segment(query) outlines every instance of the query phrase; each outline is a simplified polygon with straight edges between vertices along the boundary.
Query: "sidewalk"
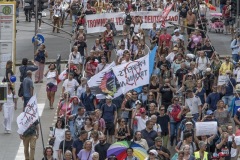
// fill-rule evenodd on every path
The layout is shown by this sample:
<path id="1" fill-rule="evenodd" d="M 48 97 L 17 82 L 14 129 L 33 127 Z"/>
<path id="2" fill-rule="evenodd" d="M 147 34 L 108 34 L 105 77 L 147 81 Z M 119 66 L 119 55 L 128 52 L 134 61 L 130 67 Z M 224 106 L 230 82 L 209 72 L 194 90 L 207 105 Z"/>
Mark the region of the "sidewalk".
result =
<path id="1" fill-rule="evenodd" d="M 17 129 L 18 129 L 16 121 L 17 116 L 21 113 L 22 109 L 23 103 L 22 99 L 18 99 L 17 106 L 18 107 L 14 114 L 14 117 L 12 127 L 12 134 L 4 134 L 4 129 L 2 126 L 0 129 L 0 156 L 1 154 L 0 160 L 25 160 L 24 155 L 23 144 L 19 137 L 17 133 Z M 44 78 L 44 83 L 38 84 L 34 84 L 34 92 L 37 96 L 39 115 L 41 116 L 41 120 L 43 136 L 45 147 L 48 145 L 47 142 L 49 134 L 49 127 L 55 124 L 53 124 L 53 120 L 56 112 L 57 106 L 58 101 L 61 89 L 61 84 L 59 84 L 58 89 L 56 93 L 54 106 L 55 108 L 54 110 L 50 110 L 49 104 L 46 95 L 46 81 Z M 35 153 L 35 159 L 38 160 L 42 159 L 43 155 L 43 151 L 41 137 L 40 135 L 37 141 Z M 20 84 L 19 79 L 19 67 L 16 67 L 16 71 L 17 83 L 16 81 L 15 85 L 16 95 Z M 0 118 L 3 122 L 3 114 L 0 114 Z M 45 66 L 45 72 L 47 69 L 48 65 Z M 33 81 L 34 79 L 34 73 L 33 75 Z"/>

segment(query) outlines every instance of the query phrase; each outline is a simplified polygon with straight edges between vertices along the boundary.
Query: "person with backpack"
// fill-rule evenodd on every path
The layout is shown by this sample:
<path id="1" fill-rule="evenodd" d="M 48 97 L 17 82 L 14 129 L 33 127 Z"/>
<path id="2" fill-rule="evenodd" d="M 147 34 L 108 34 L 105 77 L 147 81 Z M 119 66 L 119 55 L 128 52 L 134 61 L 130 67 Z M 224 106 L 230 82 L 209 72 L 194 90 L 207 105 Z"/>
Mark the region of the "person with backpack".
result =
<path id="1" fill-rule="evenodd" d="M 176 134 L 180 124 L 181 120 L 181 119 L 178 118 L 178 116 L 181 112 L 181 106 L 177 103 L 179 102 L 179 98 L 178 97 L 174 97 L 172 100 L 172 105 L 169 106 L 167 110 L 167 114 L 169 115 L 170 119 L 170 142 L 171 146 L 173 146 L 174 140 L 174 139 L 177 135 Z M 177 138 L 176 140 L 176 145 L 177 143 Z"/>
<path id="2" fill-rule="evenodd" d="M 19 68 L 20 74 L 20 82 L 23 82 L 24 78 L 28 77 L 27 76 L 27 71 L 33 71 L 31 72 L 38 70 L 38 66 L 36 65 L 34 61 L 32 61 L 30 62 L 34 65 L 29 65 L 28 66 L 29 62 L 27 58 L 23 58 L 22 60 L 22 64 Z"/>
<path id="3" fill-rule="evenodd" d="M 129 36 L 130 33 L 130 27 L 132 23 L 132 17 L 131 17 L 129 9 L 126 9 L 125 12 L 125 14 L 123 18 L 124 19 L 125 27 L 126 31 Z"/>
<path id="4" fill-rule="evenodd" d="M 183 149 L 185 145 L 189 145 L 190 149 L 190 155 L 194 155 L 192 154 L 196 151 L 197 147 L 196 149 L 196 145 L 193 141 L 193 138 L 192 133 L 188 132 L 186 132 L 183 136 L 183 140 L 178 142 L 178 143 L 175 148 L 176 152 L 178 152 L 182 150 L 183 150 Z"/>
<path id="5" fill-rule="evenodd" d="M 235 63 L 237 63 L 239 60 L 240 59 L 238 54 L 240 50 L 240 34 L 239 34 L 234 37 L 236 38 L 232 40 L 230 47 L 232 50 L 232 58 Z"/>

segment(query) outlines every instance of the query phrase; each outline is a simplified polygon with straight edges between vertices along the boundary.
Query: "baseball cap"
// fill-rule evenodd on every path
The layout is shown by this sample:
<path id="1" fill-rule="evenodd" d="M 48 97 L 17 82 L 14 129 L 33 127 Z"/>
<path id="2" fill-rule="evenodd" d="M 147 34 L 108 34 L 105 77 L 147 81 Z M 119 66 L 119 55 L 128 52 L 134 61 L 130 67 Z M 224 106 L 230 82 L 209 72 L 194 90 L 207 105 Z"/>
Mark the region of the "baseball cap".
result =
<path id="1" fill-rule="evenodd" d="M 211 110 L 207 110 L 206 115 L 212 115 L 213 113 L 213 111 Z"/>
<path id="2" fill-rule="evenodd" d="M 108 95 L 107 94 L 106 99 L 108 99 L 112 100 L 113 99 L 112 96 Z"/>
<path id="3" fill-rule="evenodd" d="M 154 149 L 153 149 L 149 151 L 149 153 L 153 153 L 156 157 L 158 156 L 158 152 Z"/>
<path id="4" fill-rule="evenodd" d="M 137 100 L 135 103 L 135 105 L 140 104 L 142 104 L 140 100 Z"/>
<path id="5" fill-rule="evenodd" d="M 189 121 L 184 124 L 188 125 L 193 125 L 193 123 Z"/>
<path id="6" fill-rule="evenodd" d="M 140 113 L 145 113 L 146 112 L 145 108 L 140 108 L 140 112 L 139 110 Z"/>

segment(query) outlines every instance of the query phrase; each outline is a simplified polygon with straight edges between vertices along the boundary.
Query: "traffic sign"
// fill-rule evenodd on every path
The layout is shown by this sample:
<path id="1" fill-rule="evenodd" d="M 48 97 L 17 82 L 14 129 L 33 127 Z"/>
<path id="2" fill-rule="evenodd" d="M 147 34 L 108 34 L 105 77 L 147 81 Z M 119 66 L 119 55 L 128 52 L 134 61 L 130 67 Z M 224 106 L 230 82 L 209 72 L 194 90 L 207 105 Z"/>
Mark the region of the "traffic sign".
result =
<path id="1" fill-rule="evenodd" d="M 38 46 L 39 46 L 44 43 L 45 39 L 43 35 L 39 34 L 38 34 L 32 38 L 32 42 L 33 44 L 36 40 L 38 42 Z"/>

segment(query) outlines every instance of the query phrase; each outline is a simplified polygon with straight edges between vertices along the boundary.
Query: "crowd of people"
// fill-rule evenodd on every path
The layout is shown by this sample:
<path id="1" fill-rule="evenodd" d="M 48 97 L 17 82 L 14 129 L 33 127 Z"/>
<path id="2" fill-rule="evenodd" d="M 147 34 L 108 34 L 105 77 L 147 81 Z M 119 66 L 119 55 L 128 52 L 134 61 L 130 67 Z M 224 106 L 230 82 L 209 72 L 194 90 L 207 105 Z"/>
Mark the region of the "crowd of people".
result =
<path id="1" fill-rule="evenodd" d="M 21 83 L 18 96 L 23 97 L 24 104 L 23 111 L 34 92 L 34 84 L 43 83 L 44 77 L 46 78 L 46 90 L 50 109 L 56 108 L 55 93 L 60 90 L 61 99 L 57 99 L 57 114 L 58 118 L 55 126 L 50 129 L 49 146 L 44 149 L 44 158 L 48 160 L 117 160 L 117 154 L 106 155 L 111 144 L 121 141 L 130 141 L 139 145 L 147 152 L 146 160 L 164 160 L 171 159 L 175 160 L 214 159 L 237 159 L 240 151 L 235 137 L 240 135 L 240 106 L 239 101 L 240 87 L 239 83 L 240 65 L 239 57 L 240 47 L 240 34 L 236 34 L 229 46 L 232 50 L 232 55 L 221 58 L 211 43 L 211 38 L 206 34 L 208 22 L 206 15 L 207 10 L 199 9 L 200 5 L 205 3 L 201 0 L 185 1 L 178 0 L 174 3 L 170 0 L 162 1 L 146 1 L 136 0 L 135 2 L 103 1 L 49 0 L 50 16 L 54 23 L 53 32 L 58 31 L 63 27 L 65 20 L 69 16 L 72 21 L 72 31 L 75 36 L 75 42 L 69 55 L 68 63 L 63 74 L 58 73 L 55 63 L 49 63 L 47 71 L 43 71 L 48 53 L 43 43 L 35 53 L 35 58 L 33 62 L 29 62 L 27 58 L 22 59 L 22 64 L 19 68 L 21 74 L 20 79 Z M 142 87 L 141 91 L 132 90 L 116 98 L 110 95 L 106 95 L 105 99 L 98 99 L 86 82 L 91 78 L 103 70 L 113 61 L 118 65 L 136 60 L 148 54 L 145 49 L 149 40 L 151 50 L 157 46 L 156 56 L 154 62 L 154 68 L 148 85 Z M 109 21 L 105 24 L 106 29 L 96 40 L 90 51 L 86 48 L 88 39 L 85 29 L 85 16 L 91 14 L 121 12 L 125 12 L 123 29 L 120 41 L 115 40 L 116 35 L 113 22 Z M 180 20 L 180 27 L 174 27 L 174 30 L 166 28 L 158 28 L 156 23 L 152 23 L 152 28 L 146 31 L 141 28 L 142 19 L 138 17 L 132 18 L 130 12 L 139 11 L 149 11 L 162 10 L 172 3 L 175 4 L 172 10 L 179 12 Z M 8 83 L 8 89 L 7 102 L 2 105 L 4 110 L 4 123 L 5 133 L 10 134 L 14 108 L 17 109 L 16 97 L 10 77 L 15 74 L 12 71 L 12 60 L 6 64 L 6 74 L 3 81 Z M 19 137 L 23 140 L 25 159 L 34 160 L 36 141 L 39 135 L 39 125 L 37 121 Z M 209 135 L 196 135 L 196 122 L 217 122 L 217 133 Z M 221 0 L 214 3 L 220 6 L 223 17 L 227 22 L 229 0 Z M 134 148 L 126 147 L 126 158 L 118 160 L 141 160 L 134 152 Z M 228 23 L 225 23 L 225 34 L 229 33 Z M 35 81 L 31 78 L 35 70 Z M 225 77 L 223 84 L 218 80 Z M 116 49 L 116 59 L 112 55 Z"/>

